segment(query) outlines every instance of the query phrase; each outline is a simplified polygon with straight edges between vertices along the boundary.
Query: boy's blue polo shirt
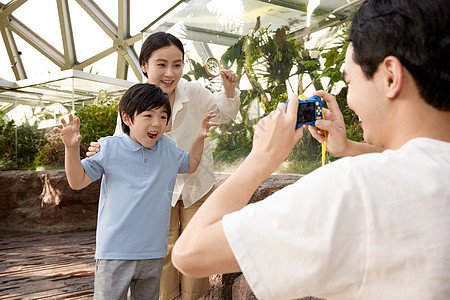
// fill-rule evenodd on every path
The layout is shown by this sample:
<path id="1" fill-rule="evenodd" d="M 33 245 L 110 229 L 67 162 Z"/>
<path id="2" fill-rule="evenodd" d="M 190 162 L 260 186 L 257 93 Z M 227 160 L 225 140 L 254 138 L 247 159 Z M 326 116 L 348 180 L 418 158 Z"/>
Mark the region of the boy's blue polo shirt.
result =
<path id="1" fill-rule="evenodd" d="M 152 148 L 146 148 L 131 139 L 127 134 L 120 136 L 107 137 L 99 140 L 100 152 L 94 156 L 81 161 L 83 167 L 89 177 L 94 181 L 102 177 L 98 214 L 95 259 L 118 259 L 131 260 L 161 258 L 167 255 L 167 245 L 170 220 L 171 198 L 177 173 L 187 173 L 189 161 L 189 154 L 178 148 L 170 138 L 162 136 Z"/>

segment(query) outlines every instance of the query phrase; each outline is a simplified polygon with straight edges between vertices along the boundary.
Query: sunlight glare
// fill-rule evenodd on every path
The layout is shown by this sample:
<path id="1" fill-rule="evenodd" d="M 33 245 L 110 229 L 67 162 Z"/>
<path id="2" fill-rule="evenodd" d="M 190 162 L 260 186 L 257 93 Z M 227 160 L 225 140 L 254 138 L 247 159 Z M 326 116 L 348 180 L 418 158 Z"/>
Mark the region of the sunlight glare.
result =
<path id="1" fill-rule="evenodd" d="M 309 0 L 308 3 L 307 8 L 307 12 L 306 27 L 310 27 L 311 23 L 311 18 L 314 11 L 320 4 L 320 0 Z"/>
<path id="2" fill-rule="evenodd" d="M 212 13 L 218 15 L 217 23 L 218 23 L 226 28 L 234 28 L 244 23 L 245 11 L 244 6 L 242 0 L 230 0 L 226 1 L 220 0 L 211 0 L 205 7 Z"/>

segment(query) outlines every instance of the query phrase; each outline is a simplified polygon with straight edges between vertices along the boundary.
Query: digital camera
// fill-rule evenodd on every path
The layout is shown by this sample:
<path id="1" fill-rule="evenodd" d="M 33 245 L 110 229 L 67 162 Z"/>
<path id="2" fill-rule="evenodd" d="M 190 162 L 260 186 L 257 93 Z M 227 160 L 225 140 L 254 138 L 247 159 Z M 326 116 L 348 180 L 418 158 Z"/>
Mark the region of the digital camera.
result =
<path id="1" fill-rule="evenodd" d="M 299 98 L 299 103 L 297 115 L 296 129 L 301 127 L 303 125 L 309 125 L 314 126 L 316 120 L 323 119 L 323 113 L 322 111 L 323 101 L 319 96 L 314 96 L 307 98 L 302 95 Z M 286 106 L 288 106 L 289 98 L 286 102 Z"/>

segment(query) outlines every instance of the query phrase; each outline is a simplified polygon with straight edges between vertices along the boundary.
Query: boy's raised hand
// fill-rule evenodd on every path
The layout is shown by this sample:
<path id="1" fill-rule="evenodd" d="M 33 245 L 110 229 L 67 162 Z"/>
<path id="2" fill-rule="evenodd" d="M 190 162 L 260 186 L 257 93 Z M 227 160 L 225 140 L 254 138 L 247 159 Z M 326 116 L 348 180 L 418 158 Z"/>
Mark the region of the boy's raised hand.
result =
<path id="1" fill-rule="evenodd" d="M 61 118 L 61 123 L 63 128 L 54 128 L 55 132 L 59 133 L 65 146 L 68 148 L 78 147 L 80 142 L 81 142 L 82 137 L 80 134 L 80 119 L 77 117 L 74 122 L 73 114 L 69 114 L 69 123 L 67 124 L 64 118 Z"/>
<path id="2" fill-rule="evenodd" d="M 209 131 L 212 126 L 216 126 L 220 125 L 219 123 L 211 122 L 210 120 L 218 115 L 211 111 L 205 114 L 202 120 L 202 123 L 200 128 L 198 134 L 203 138 L 209 137 L 210 135 Z"/>

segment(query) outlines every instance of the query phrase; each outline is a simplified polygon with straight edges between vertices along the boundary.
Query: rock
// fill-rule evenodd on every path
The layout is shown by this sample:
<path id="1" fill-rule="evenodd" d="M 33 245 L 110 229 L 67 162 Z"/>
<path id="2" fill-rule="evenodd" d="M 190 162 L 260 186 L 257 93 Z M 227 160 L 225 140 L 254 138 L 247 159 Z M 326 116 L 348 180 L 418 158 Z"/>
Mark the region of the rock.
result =
<path id="1" fill-rule="evenodd" d="M 97 212 L 100 184 L 100 179 L 79 191 L 72 190 L 68 185 L 64 170 L 34 171 L 14 171 L 0 171 L 0 228 L 5 228 L 40 231 L 60 231 L 87 230 L 96 228 Z M 249 202 L 256 202 L 263 199 L 283 187 L 294 182 L 299 179 L 299 175 L 280 175 L 271 175 L 258 189 Z M 216 173 L 216 186 L 220 185 L 230 174 Z"/>
<path id="2" fill-rule="evenodd" d="M 234 280 L 243 273 L 232 273 L 230 274 L 220 274 L 214 275 L 209 277 L 209 291 L 207 295 L 198 300 L 232 300 L 232 291 Z"/>
<path id="3" fill-rule="evenodd" d="M 276 174 L 268 177 L 258 188 L 250 199 L 249 203 L 253 203 L 262 200 L 288 185 L 293 183 L 300 179 L 303 175 L 291 174 Z"/>
<path id="4" fill-rule="evenodd" d="M 203 300 L 257 300 L 256 296 L 255 296 L 245 278 L 242 273 L 234 273 L 230 274 L 225 274 L 210 276 L 209 280 L 210 282 L 210 291 L 207 296 L 200 299 Z M 317 298 L 310 296 L 302 298 L 296 300 L 326 300 L 324 299 Z"/>
<path id="5" fill-rule="evenodd" d="M 277 191 L 288 185 L 293 183 L 300 179 L 304 175 L 296 174 L 275 174 L 268 177 L 258 188 L 250 199 L 249 203 L 257 202 L 264 199 L 272 194 Z M 216 182 L 216 186 L 218 186 L 226 180 L 230 174 L 224 173 L 215 173 Z"/>
<path id="6" fill-rule="evenodd" d="M 67 182 L 64 170 L 38 171 L 19 171 L 15 170 L 0 172 L 0 227 L 4 227 L 24 230 L 47 231 L 65 231 L 81 229 L 96 229 L 98 199 L 100 186 L 100 181 L 95 182 L 84 189 L 79 191 L 75 191 L 70 188 Z"/>
<path id="7" fill-rule="evenodd" d="M 234 282 L 232 289 L 232 299 L 235 300 L 257 300 L 250 287 L 245 279 L 244 275 L 240 275 Z"/>

